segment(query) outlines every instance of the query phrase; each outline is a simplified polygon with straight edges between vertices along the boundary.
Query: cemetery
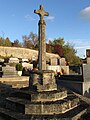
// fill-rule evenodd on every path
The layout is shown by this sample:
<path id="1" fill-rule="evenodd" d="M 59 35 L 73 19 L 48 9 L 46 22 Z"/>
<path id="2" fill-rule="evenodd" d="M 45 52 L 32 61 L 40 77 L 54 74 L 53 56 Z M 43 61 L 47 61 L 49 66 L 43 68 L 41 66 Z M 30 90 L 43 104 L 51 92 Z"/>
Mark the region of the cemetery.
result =
<path id="1" fill-rule="evenodd" d="M 0 97 L 0 116 L 6 120 L 84 120 L 84 118 L 90 114 L 90 100 L 88 103 L 80 97 L 75 94 L 72 91 L 79 93 L 84 96 L 89 97 L 90 90 L 89 85 L 90 87 L 90 76 L 89 74 L 90 70 L 90 66 L 89 64 L 85 64 L 81 66 L 78 72 L 78 74 L 70 74 L 69 68 L 66 64 L 65 58 L 61 58 L 57 55 L 48 53 L 46 53 L 46 37 L 45 33 L 46 23 L 44 19 L 44 16 L 48 16 L 49 14 L 50 13 L 44 11 L 44 9 L 42 5 L 41 4 L 39 10 L 34 10 L 35 14 L 39 15 L 40 19 L 38 23 L 38 35 L 39 47 L 38 51 L 30 50 L 22 48 L 16 48 L 0 47 L 1 53 L 1 55 L 6 55 L 6 53 L 13 56 L 14 57 L 9 58 L 9 60 L 8 64 L 3 65 L 3 61 L 0 68 L 0 92 L 1 90 Z M 20 76 L 18 73 L 19 70 L 23 71 L 23 67 L 26 73 L 24 73 Z M 59 76 L 55 76 L 55 72 L 61 73 L 59 72 L 63 71 L 63 74 Z M 17 65 L 17 67 L 9 65 L 13 63 L 13 64 Z M 38 61 L 38 65 L 34 64 L 36 59 L 37 63 Z M 32 60 L 32 64 L 28 62 Z M 50 61 L 48 65 L 46 61 Z M 20 69 L 19 65 L 22 65 Z M 87 92 L 87 96 L 85 92 Z M 14 49 L 13 51 L 11 50 Z"/>

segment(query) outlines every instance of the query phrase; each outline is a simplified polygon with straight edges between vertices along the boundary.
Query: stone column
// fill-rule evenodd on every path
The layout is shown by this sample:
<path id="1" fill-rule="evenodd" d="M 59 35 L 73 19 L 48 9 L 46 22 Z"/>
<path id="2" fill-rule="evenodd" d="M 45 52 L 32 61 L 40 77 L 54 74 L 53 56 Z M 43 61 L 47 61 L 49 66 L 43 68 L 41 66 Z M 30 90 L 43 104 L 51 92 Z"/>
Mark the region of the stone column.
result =
<path id="1" fill-rule="evenodd" d="M 38 35 L 39 39 L 39 47 L 40 45 L 39 49 L 38 60 L 39 60 L 38 65 L 39 63 L 39 70 L 46 70 L 46 43 L 45 30 L 46 25 L 44 20 L 43 20 L 42 24 L 40 20 L 38 24 L 39 30 L 39 34 L 38 32 L 39 36 Z"/>
<path id="2" fill-rule="evenodd" d="M 38 60 L 39 70 L 46 70 L 46 41 L 45 30 L 46 24 L 44 20 L 44 16 L 48 16 L 48 13 L 44 11 L 43 7 L 44 6 L 40 5 L 40 9 L 38 10 L 34 10 L 34 13 L 38 14 L 40 17 L 39 24 L 38 22 L 39 31 L 38 29 L 39 33 L 38 32 L 39 36 L 38 34 L 39 47 L 38 45 L 39 49 L 38 47 L 39 50 L 38 57 L 39 62 Z"/>

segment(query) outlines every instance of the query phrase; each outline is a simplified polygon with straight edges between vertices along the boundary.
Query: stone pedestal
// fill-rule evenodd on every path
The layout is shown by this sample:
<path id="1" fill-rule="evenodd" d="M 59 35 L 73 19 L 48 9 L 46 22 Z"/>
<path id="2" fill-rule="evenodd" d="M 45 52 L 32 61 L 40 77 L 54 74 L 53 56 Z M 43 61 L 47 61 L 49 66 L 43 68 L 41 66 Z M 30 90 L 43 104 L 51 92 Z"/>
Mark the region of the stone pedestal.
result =
<path id="1" fill-rule="evenodd" d="M 57 90 L 57 87 L 54 75 L 54 71 L 50 70 L 33 70 L 35 71 L 31 71 L 30 76 L 30 80 L 29 82 L 30 84 L 29 83 L 30 87 L 31 88 L 34 86 L 36 86 L 37 91 L 48 91 Z"/>

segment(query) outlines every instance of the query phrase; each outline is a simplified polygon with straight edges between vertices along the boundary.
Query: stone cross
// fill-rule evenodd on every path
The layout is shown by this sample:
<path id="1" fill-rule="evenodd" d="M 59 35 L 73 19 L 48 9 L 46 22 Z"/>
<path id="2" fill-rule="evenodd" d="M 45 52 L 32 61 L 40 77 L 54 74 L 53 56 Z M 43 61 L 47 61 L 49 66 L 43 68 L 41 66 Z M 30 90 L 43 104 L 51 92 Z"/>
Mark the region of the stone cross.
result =
<path id="1" fill-rule="evenodd" d="M 40 5 L 40 9 L 38 10 L 34 10 L 34 13 L 38 14 L 40 18 L 38 25 L 38 29 L 39 27 L 38 32 L 38 37 L 39 43 L 39 47 L 38 60 L 39 60 L 38 64 L 39 70 L 46 70 L 46 43 L 45 30 L 46 24 L 44 20 L 44 16 L 48 16 L 49 15 L 48 12 L 45 12 L 43 7 L 44 6 Z"/>

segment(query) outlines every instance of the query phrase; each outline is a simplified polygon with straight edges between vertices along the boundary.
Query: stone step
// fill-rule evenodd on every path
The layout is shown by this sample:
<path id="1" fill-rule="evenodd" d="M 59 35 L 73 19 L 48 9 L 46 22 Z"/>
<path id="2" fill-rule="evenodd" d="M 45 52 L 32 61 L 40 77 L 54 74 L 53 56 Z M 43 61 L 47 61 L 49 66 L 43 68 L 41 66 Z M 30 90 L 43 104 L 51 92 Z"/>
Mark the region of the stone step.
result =
<path id="1" fill-rule="evenodd" d="M 2 67 L 2 70 L 16 70 L 16 68 L 15 67 L 7 66 L 6 67 Z"/>
<path id="2" fill-rule="evenodd" d="M 8 109 L 2 108 L 0 108 L 0 115 L 3 119 L 4 120 L 31 120 L 31 116 L 28 116 L 21 113 L 14 112 Z M 0 118 L 0 120 L 1 120 L 1 119 Z"/>
<path id="3" fill-rule="evenodd" d="M 30 100 L 31 102 L 31 92 L 28 91 L 28 92 L 20 90 L 18 90 L 16 91 L 10 95 L 10 97 L 14 97 L 24 99 Z M 28 82 L 27 81 L 27 83 L 28 83 Z M 24 82 L 24 84 L 25 84 L 25 83 Z"/>
<path id="4" fill-rule="evenodd" d="M 12 88 L 20 88 L 18 89 L 28 87 L 29 85 L 28 81 L 4 81 L 4 84 L 12 86 Z M 12 78 L 14 77 L 16 76 L 12 76 Z M 11 77 L 11 76 L 10 75 L 10 77 Z M 5 77 L 4 76 L 4 78 L 5 78 Z"/>
<path id="5" fill-rule="evenodd" d="M 16 98 L 14 97 L 9 97 L 7 98 L 6 107 L 7 108 L 17 112 L 20 112 L 26 114 L 30 114 L 37 115 L 35 114 L 40 115 L 45 115 L 49 114 L 50 115 L 55 114 L 59 114 L 64 113 L 78 106 L 79 104 L 79 98 L 78 98 L 75 96 L 68 96 L 68 97 L 63 99 L 63 100 L 52 101 L 44 102 L 32 102 L 29 100 Z"/>
<path id="6" fill-rule="evenodd" d="M 17 72 L 18 71 L 4 71 L 3 73 L 3 77 L 12 76 L 19 76 Z"/>
<path id="7" fill-rule="evenodd" d="M 14 91 L 16 92 L 11 94 L 12 97 L 16 97 L 25 99 L 29 99 L 30 101 L 35 102 L 36 101 L 37 102 L 41 101 L 42 102 L 53 101 L 60 100 L 67 97 L 67 90 L 62 90 L 64 91 L 60 90 L 49 91 L 43 92 L 32 92 L 28 91 L 18 90 L 19 91 Z"/>
<path id="8" fill-rule="evenodd" d="M 5 75 L 6 73 L 8 75 L 17 74 L 17 71 L 6 71 L 2 73 Z"/>
<path id="9" fill-rule="evenodd" d="M 86 110 L 87 112 L 87 107 L 89 107 L 85 104 L 86 105 L 80 105 L 73 109 L 63 114 L 61 114 L 55 115 L 57 114 L 49 115 L 25 115 L 21 113 L 14 112 L 8 109 L 2 108 L 0 108 L 0 115 L 3 119 L 8 120 L 79 120 L 84 113 L 85 115 Z M 84 118 L 81 119 L 84 120 Z M 86 119 L 89 120 L 89 118 Z"/>
<path id="10" fill-rule="evenodd" d="M 16 69 L 10 68 L 7 69 L 7 68 L 1 70 L 4 71 L 16 71 Z"/>
<path id="11" fill-rule="evenodd" d="M 8 77 L 16 77 L 20 75 L 15 75 L 11 74 L 13 75 L 7 75 L 1 76 L 6 79 Z"/>

